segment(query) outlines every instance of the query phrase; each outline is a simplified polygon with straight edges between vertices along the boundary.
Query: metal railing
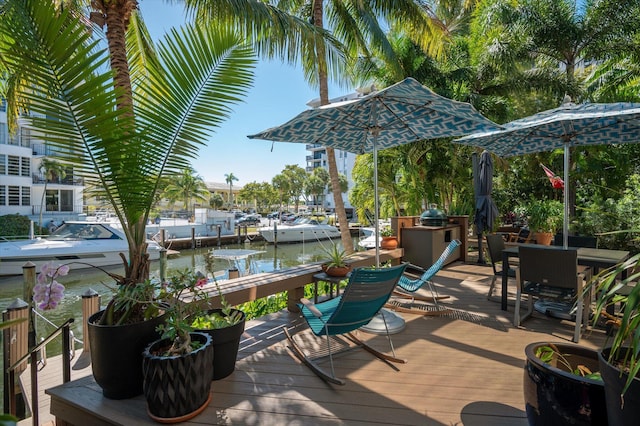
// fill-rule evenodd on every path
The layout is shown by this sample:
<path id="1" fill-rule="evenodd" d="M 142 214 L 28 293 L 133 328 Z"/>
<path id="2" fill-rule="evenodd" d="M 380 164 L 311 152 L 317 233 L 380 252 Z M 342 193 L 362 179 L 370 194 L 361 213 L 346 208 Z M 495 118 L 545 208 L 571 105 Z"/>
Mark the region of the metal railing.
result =
<path id="1" fill-rule="evenodd" d="M 17 413 L 16 375 L 15 371 L 28 359 L 30 359 L 31 391 L 32 425 L 39 426 L 38 400 L 38 354 L 49 343 L 59 335 L 62 334 L 62 351 L 63 383 L 69 382 L 71 378 L 71 334 L 70 325 L 74 322 L 74 318 L 70 318 L 39 343 L 29 350 L 30 351 L 5 370 L 5 375 L 8 375 L 8 388 L 4 391 L 9 393 L 9 414 L 14 415 L 18 414 Z"/>

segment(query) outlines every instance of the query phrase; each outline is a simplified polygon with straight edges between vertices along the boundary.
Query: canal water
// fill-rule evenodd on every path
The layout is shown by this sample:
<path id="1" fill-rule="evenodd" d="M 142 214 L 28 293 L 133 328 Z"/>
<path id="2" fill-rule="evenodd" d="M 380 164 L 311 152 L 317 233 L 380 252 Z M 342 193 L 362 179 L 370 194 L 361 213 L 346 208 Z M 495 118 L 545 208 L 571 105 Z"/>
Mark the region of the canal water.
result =
<path id="1" fill-rule="evenodd" d="M 37 339 L 46 337 L 59 325 L 71 317 L 75 319 L 72 329 L 75 338 L 82 341 L 82 295 L 91 289 L 99 293 L 103 305 L 110 299 L 114 286 L 113 280 L 101 271 L 92 268 L 74 270 L 71 263 L 69 276 L 60 277 L 59 281 L 65 286 L 65 297 L 56 309 L 48 311 L 37 311 L 44 319 L 37 316 L 36 323 Z M 225 271 L 233 267 L 252 273 L 266 272 L 323 260 L 328 256 L 324 251 L 332 246 L 330 241 L 319 241 L 314 243 L 281 244 L 277 247 L 263 242 L 255 242 L 232 245 L 224 245 L 219 249 L 247 249 L 260 251 L 246 259 L 230 260 L 216 259 L 215 271 Z M 187 269 L 205 271 L 203 254 L 218 247 L 191 250 L 182 250 L 179 255 L 169 257 L 167 264 L 167 276 L 170 276 L 172 271 Z M 21 276 L 15 277 L 0 277 L 0 310 L 4 311 L 18 298 L 26 300 L 23 294 L 23 280 Z M 60 353 L 60 342 L 49 344 L 46 352 L 50 356 Z M 151 267 L 151 276 L 159 277 L 159 261 L 153 261 Z M 107 269 L 111 272 L 120 274 L 124 271 L 120 266 Z"/>

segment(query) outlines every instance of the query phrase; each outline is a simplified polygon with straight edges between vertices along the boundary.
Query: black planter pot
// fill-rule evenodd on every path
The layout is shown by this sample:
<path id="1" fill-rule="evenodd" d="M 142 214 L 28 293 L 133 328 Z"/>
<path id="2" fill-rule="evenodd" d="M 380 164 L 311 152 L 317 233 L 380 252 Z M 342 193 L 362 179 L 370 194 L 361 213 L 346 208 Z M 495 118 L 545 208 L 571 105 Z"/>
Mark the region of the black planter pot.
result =
<path id="1" fill-rule="evenodd" d="M 542 426 L 591 425 L 596 426 L 607 425 L 607 410 L 605 399 L 604 384 L 600 381 L 579 376 L 568 372 L 566 368 L 558 363 L 557 367 L 542 362 L 535 354 L 538 347 L 548 345 L 547 341 L 529 344 L 525 349 L 526 361 L 524 372 L 524 393 L 527 418 L 530 426 Z M 598 371 L 598 351 L 572 344 L 554 343 L 562 354 L 568 355 L 570 361 L 573 366 L 580 364 L 584 365 L 592 371 Z"/>
<path id="2" fill-rule="evenodd" d="M 627 426 L 631 425 L 636 426 L 640 423 L 640 380 L 636 377 L 629 388 L 624 395 L 624 405 L 622 402 L 621 394 L 628 378 L 628 374 L 621 374 L 620 369 L 608 362 L 610 351 L 610 347 L 598 352 L 600 369 L 604 383 L 608 414 L 609 424 L 613 426 Z"/>
<path id="3" fill-rule="evenodd" d="M 88 336 L 89 340 L 93 375 L 98 385 L 102 388 L 104 396 L 111 399 L 121 399 L 130 398 L 142 394 L 143 387 L 142 366 L 142 352 L 149 343 L 159 338 L 160 334 L 156 331 L 157 327 L 165 321 L 165 316 L 161 316 L 145 322 L 135 324 L 111 326 L 94 324 L 101 317 L 103 310 L 89 317 L 88 322 Z"/>
<path id="4" fill-rule="evenodd" d="M 246 317 L 244 313 L 235 309 L 231 311 L 242 313 L 242 321 L 232 326 L 216 329 L 197 330 L 195 331 L 206 333 L 212 337 L 214 350 L 213 365 L 213 380 L 218 380 L 227 377 L 234 371 L 241 337 L 244 330 Z M 207 313 L 222 312 L 220 308 L 207 311 Z"/>
<path id="5" fill-rule="evenodd" d="M 147 402 L 148 414 L 154 420 L 163 423 L 175 423 L 185 421 L 196 416 L 206 408 L 211 398 L 210 392 L 213 373 L 213 349 L 211 337 L 205 333 L 193 332 L 191 336 L 192 340 L 200 342 L 202 346 L 186 355 L 178 356 L 163 356 L 155 355 L 156 351 L 170 344 L 169 339 L 158 340 L 152 343 L 144 350 L 142 358 L 142 366 L 144 381 L 144 395 Z"/>

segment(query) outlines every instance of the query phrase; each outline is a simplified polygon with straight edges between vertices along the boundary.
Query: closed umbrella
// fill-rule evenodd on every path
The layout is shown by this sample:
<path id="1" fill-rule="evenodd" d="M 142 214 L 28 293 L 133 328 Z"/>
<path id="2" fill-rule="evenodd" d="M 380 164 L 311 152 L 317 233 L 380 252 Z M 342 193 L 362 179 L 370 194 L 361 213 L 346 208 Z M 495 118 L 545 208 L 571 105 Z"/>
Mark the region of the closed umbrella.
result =
<path id="1" fill-rule="evenodd" d="M 531 153 L 549 151 L 560 148 L 564 148 L 564 201 L 563 246 L 567 248 L 568 242 L 569 204 L 568 200 L 569 158 L 569 149 L 573 146 L 631 143 L 640 142 L 640 103 L 574 104 L 568 102 L 558 108 L 541 112 L 537 114 L 505 124 L 503 130 L 476 133 L 453 141 L 454 142 L 482 147 L 501 157 L 506 157 Z"/>
<path id="2" fill-rule="evenodd" d="M 474 170 L 475 211 L 474 222 L 478 239 L 478 248 L 479 252 L 478 263 L 485 263 L 483 256 L 482 243 L 482 236 L 485 230 L 493 230 L 494 222 L 499 213 L 491 195 L 493 184 L 493 162 L 490 153 L 485 150 L 482 153 L 478 162 L 476 153 L 473 154 Z"/>
<path id="3" fill-rule="evenodd" d="M 463 135 L 478 131 L 485 131 L 500 128 L 495 124 L 481 115 L 470 104 L 454 101 L 436 94 L 411 77 L 393 85 L 355 100 L 335 103 L 304 111 L 283 125 L 271 128 L 247 137 L 276 141 L 323 145 L 355 153 L 373 152 L 374 166 L 374 224 L 376 235 L 379 235 L 378 206 L 377 151 L 383 149 L 420 140 Z M 376 244 L 376 265 L 379 265 L 379 248 Z"/>

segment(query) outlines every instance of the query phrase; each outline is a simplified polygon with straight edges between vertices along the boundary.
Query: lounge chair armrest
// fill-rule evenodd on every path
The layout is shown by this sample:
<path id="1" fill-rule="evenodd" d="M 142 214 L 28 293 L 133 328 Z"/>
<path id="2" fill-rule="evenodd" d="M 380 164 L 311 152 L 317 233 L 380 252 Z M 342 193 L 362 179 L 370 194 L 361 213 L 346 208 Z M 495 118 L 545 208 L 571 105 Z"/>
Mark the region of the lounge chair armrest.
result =
<path id="1" fill-rule="evenodd" d="M 319 318 L 323 317 L 322 316 L 322 313 L 315 307 L 314 303 L 309 300 L 305 298 L 301 298 L 300 301 L 304 306 L 308 308 L 311 313 L 315 316 Z"/>
<path id="2" fill-rule="evenodd" d="M 420 272 L 420 274 L 422 274 L 427 271 L 423 267 L 407 262 L 402 263 L 407 265 L 407 269 L 415 270 Z M 410 275 L 413 275 L 409 272 L 404 272 Z"/>

